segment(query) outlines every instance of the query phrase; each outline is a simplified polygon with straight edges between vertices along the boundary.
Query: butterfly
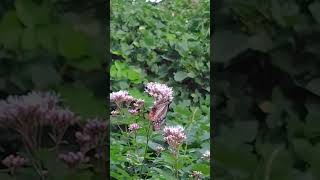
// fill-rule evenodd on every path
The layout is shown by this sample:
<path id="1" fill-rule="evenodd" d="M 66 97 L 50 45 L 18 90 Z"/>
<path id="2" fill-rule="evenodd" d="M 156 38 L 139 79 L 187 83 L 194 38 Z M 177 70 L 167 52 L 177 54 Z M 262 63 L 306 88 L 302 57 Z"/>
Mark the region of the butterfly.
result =
<path id="1" fill-rule="evenodd" d="M 166 100 L 164 101 L 160 101 L 158 102 L 154 105 L 149 113 L 149 119 L 152 121 L 153 125 L 153 130 L 157 131 L 161 129 L 161 127 L 165 124 L 165 120 L 169 106 L 171 103 L 171 101 L 170 100 Z"/>

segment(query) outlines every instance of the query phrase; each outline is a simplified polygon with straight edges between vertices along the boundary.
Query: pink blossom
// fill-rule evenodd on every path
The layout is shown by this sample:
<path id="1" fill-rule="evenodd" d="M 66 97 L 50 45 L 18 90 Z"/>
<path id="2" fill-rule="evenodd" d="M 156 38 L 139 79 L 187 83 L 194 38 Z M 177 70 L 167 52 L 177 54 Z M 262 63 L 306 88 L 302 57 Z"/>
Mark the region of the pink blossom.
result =
<path id="1" fill-rule="evenodd" d="M 141 127 L 136 123 L 134 123 L 130 125 L 128 129 L 132 132 L 133 132 L 139 129 Z"/>
<path id="2" fill-rule="evenodd" d="M 173 92 L 172 88 L 167 86 L 166 84 L 162 84 L 155 82 L 151 82 L 147 84 L 145 90 L 149 95 L 155 98 L 155 104 L 159 101 L 161 100 L 162 101 L 168 100 L 171 101 L 173 100 Z"/>
<path id="3" fill-rule="evenodd" d="M 75 152 L 70 152 L 66 154 L 61 154 L 59 155 L 59 159 L 60 159 L 65 162 L 68 166 L 69 168 L 73 168 L 80 164 L 81 162 L 85 162 L 89 159 L 85 158 L 85 157 L 83 153 L 81 152 L 73 153 Z"/>
<path id="4" fill-rule="evenodd" d="M 128 91 L 125 91 L 121 90 L 117 92 L 114 92 L 110 93 L 110 100 L 114 102 L 121 102 L 125 101 L 126 96 L 128 96 Z"/>
<path id="5" fill-rule="evenodd" d="M 166 127 L 163 129 L 164 135 L 163 133 L 164 139 L 172 148 L 177 149 L 187 137 L 186 136 L 184 132 L 184 131 L 183 127 L 179 126 L 174 126 L 176 127 Z"/>
<path id="6" fill-rule="evenodd" d="M 129 109 L 128 112 L 133 115 L 136 115 L 140 112 L 136 109 Z"/>
<path id="7" fill-rule="evenodd" d="M 26 164 L 28 162 L 27 159 L 26 159 L 22 157 L 17 155 L 17 156 L 10 154 L 12 155 L 7 156 L 6 158 L 2 160 L 2 164 L 9 168 L 11 171 L 11 173 L 13 173 L 15 169 L 19 168 Z"/>
<path id="8" fill-rule="evenodd" d="M 143 99 L 136 99 L 133 105 L 136 109 L 138 109 L 142 108 L 145 102 Z"/>

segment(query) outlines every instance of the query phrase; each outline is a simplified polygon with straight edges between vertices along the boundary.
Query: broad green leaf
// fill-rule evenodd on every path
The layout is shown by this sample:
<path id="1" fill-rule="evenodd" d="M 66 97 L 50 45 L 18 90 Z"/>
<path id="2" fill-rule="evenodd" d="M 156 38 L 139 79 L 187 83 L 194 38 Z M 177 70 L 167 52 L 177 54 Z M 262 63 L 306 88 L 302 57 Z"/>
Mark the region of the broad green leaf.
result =
<path id="1" fill-rule="evenodd" d="M 36 33 L 34 28 L 28 28 L 24 29 L 22 37 L 22 48 L 26 50 L 35 50 L 33 49 L 37 48 L 37 47 L 38 43 L 37 45 Z"/>
<path id="2" fill-rule="evenodd" d="M 59 53 L 69 59 L 73 59 L 82 57 L 88 55 L 89 55 L 89 42 L 86 35 L 84 33 L 77 31 L 72 28 L 72 26 L 61 24 L 58 33 L 58 47 Z"/>
<path id="3" fill-rule="evenodd" d="M 94 96 L 93 92 L 82 84 L 74 84 L 76 85 L 71 85 L 59 86 L 57 90 L 61 95 L 63 99 L 66 106 L 70 107 L 71 110 L 81 115 L 82 117 L 87 118 L 102 117 L 103 119 L 106 115 L 106 104 L 105 99 L 102 99 Z"/>
<path id="4" fill-rule="evenodd" d="M 187 78 L 188 77 L 188 73 L 181 71 L 179 71 L 175 73 L 174 76 L 174 80 L 180 82 Z"/>
<path id="5" fill-rule="evenodd" d="M 0 25 L 0 43 L 6 48 L 15 49 L 19 47 L 21 38 L 23 31 L 21 24 L 20 24 L 15 11 L 9 11 L 2 17 Z"/>
<path id="6" fill-rule="evenodd" d="M 61 79 L 60 75 L 59 74 L 55 68 L 50 64 L 40 64 L 36 65 L 30 66 L 28 70 L 31 75 L 32 81 L 34 84 L 36 88 L 44 89 L 45 88 L 52 87 L 57 84 L 60 83 Z"/>
<path id="7" fill-rule="evenodd" d="M 212 53 L 216 62 L 228 63 L 230 60 L 248 48 L 247 42 L 248 40 L 246 35 L 242 34 L 237 34 L 231 31 L 223 31 L 221 32 L 216 32 L 213 39 L 214 44 L 213 46 L 214 48 Z"/>
<path id="8" fill-rule="evenodd" d="M 19 18 L 25 26 L 32 27 L 36 26 L 36 25 L 49 23 L 49 9 L 46 7 L 35 3 L 34 1 L 30 0 L 16 0 L 15 3 L 17 14 Z"/>

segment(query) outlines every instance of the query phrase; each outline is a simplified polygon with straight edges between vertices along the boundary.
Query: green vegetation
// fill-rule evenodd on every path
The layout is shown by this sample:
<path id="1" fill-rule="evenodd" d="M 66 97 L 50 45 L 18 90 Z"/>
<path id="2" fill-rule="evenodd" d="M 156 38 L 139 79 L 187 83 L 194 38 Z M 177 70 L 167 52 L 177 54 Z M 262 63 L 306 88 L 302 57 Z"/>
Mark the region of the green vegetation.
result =
<path id="1" fill-rule="evenodd" d="M 164 0 L 159 3 L 146 2 L 142 0 L 130 1 L 116 0 L 111 2 L 111 52 L 113 57 L 110 71 L 111 79 L 111 91 L 127 90 L 135 98 L 145 99 L 145 108 L 141 116 L 133 116 L 127 113 L 111 118 L 111 163 L 110 161 L 112 176 L 117 179 L 123 179 L 131 177 L 135 179 L 141 178 L 154 179 L 189 179 L 194 171 L 200 171 L 202 179 L 209 179 L 210 173 L 210 166 L 208 160 L 201 159 L 202 154 L 210 148 L 210 90 L 209 86 L 210 80 L 209 76 L 210 68 L 209 54 L 210 40 L 210 20 L 209 1 L 192 1 L 180 0 L 168 1 Z M 152 131 L 149 127 L 148 112 L 153 104 L 153 98 L 143 91 L 147 82 L 159 82 L 172 88 L 174 97 L 167 114 L 166 125 L 180 125 L 184 127 L 187 140 L 181 145 L 179 159 L 177 163 L 172 153 L 167 147 L 167 143 L 163 140 L 162 131 Z M 141 127 L 137 132 L 136 138 L 125 131 L 134 122 L 138 123 Z M 160 145 L 166 148 L 158 157 L 155 148 Z M 145 146 L 148 141 L 148 146 L 145 154 Z"/>

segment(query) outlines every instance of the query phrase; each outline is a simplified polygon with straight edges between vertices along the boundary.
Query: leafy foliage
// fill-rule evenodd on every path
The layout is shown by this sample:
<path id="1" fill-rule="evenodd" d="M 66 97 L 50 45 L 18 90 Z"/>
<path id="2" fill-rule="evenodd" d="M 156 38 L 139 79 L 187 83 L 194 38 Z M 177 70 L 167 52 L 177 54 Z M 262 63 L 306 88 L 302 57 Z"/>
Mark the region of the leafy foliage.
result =
<path id="1" fill-rule="evenodd" d="M 214 62 L 214 90 L 217 101 L 213 101 L 216 111 L 215 120 L 217 124 L 215 132 L 214 154 L 213 155 L 216 167 L 214 179 L 264 179 L 268 180 L 303 179 L 319 179 L 319 164 L 314 162 L 318 159 L 316 153 L 319 146 L 319 123 L 318 119 L 319 103 L 318 79 L 319 75 L 319 53 L 315 50 L 318 45 L 319 24 L 318 13 L 315 9 L 319 6 L 317 1 L 301 1 L 297 0 L 281 1 L 268 0 L 264 1 L 232 1 L 219 1 L 216 5 L 216 31 L 213 36 L 214 46 L 213 52 Z"/>
<path id="2" fill-rule="evenodd" d="M 30 0 L 19 0 L 9 1 L 5 0 L 0 2 L 0 98 L 4 99 L 13 94 L 25 94 L 33 90 L 54 90 L 61 95 L 65 105 L 74 112 L 82 117 L 82 122 L 86 119 L 98 117 L 105 118 L 106 104 L 105 99 L 107 95 L 105 91 L 105 39 L 100 38 L 104 31 L 106 24 L 100 22 L 101 16 L 92 10 L 97 6 L 102 7 L 99 0 L 90 1 Z M 101 168 L 87 167 L 81 167 L 73 174 L 57 157 L 56 152 L 46 147 L 41 147 L 36 157 L 30 158 L 42 163 L 41 167 L 46 171 L 46 179 L 81 179 L 85 180 L 94 179 L 102 179 Z M 27 154 L 19 136 L 1 124 L 0 137 L 0 156 L 1 160 L 10 153 Z M 27 166 L 21 169 L 12 176 L 1 166 L 0 179 L 40 179 L 31 162 Z M 68 129 L 65 137 L 70 144 L 63 147 L 63 151 L 73 150 L 76 145 L 74 137 L 75 130 L 79 130 L 78 125 Z M 51 142 L 48 136 L 49 130 L 45 129 L 42 135 L 44 140 Z M 105 158 L 103 162 L 109 159 Z"/>
<path id="3" fill-rule="evenodd" d="M 142 0 L 131 1 L 117 0 L 111 2 L 111 51 L 113 58 L 110 71 L 111 79 L 111 91 L 128 90 L 133 97 L 144 99 L 146 110 L 153 105 L 153 99 L 141 91 L 147 82 L 157 82 L 166 84 L 174 89 L 174 100 L 170 107 L 166 120 L 168 126 L 180 124 L 186 128 L 187 141 L 182 147 L 180 159 L 178 163 L 180 179 L 190 178 L 192 171 L 201 171 L 204 178 L 209 178 L 210 172 L 210 167 L 208 162 L 200 160 L 201 154 L 210 149 L 210 128 L 209 121 L 210 107 L 209 69 L 210 65 L 209 56 L 210 37 L 209 24 L 209 1 L 186 1 L 182 0 L 168 1 L 164 0 L 159 3 L 153 3 Z M 143 146 L 146 142 L 148 123 L 144 118 L 112 118 L 111 143 L 111 164 L 112 178 L 122 179 L 130 176 L 161 179 L 174 179 L 174 171 L 172 167 L 174 160 L 170 152 L 163 152 L 159 158 L 155 157 L 155 148 L 158 144 L 165 146 L 161 133 L 153 133 L 148 144 L 147 161 L 143 157 Z M 128 145 L 132 143 L 131 139 L 121 133 L 117 124 L 123 129 L 127 129 L 129 124 L 136 121 L 142 126 L 136 138 L 136 142 L 139 148 L 135 154 Z M 148 169 L 139 169 L 143 167 L 149 167 L 154 166 Z M 130 162 L 126 156 L 130 156 Z"/>

